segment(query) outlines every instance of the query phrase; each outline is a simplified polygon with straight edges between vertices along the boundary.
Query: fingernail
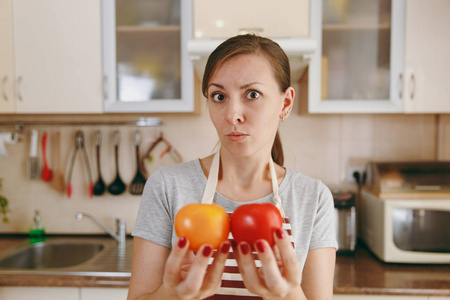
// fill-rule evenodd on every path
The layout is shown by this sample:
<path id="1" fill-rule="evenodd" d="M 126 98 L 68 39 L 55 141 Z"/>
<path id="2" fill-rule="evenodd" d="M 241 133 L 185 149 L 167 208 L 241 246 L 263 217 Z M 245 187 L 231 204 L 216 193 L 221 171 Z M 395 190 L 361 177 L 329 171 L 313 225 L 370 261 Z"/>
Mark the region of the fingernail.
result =
<path id="1" fill-rule="evenodd" d="M 277 228 L 275 231 L 275 233 L 278 239 L 283 239 L 284 237 L 284 232 L 281 228 Z"/>
<path id="2" fill-rule="evenodd" d="M 249 252 L 249 245 L 247 243 L 243 242 L 239 244 L 239 246 L 240 250 L 243 255 L 247 255 Z"/>
<path id="3" fill-rule="evenodd" d="M 258 251 L 258 252 L 263 253 L 264 253 L 266 249 L 265 250 L 265 245 L 263 241 L 260 240 L 256 242 L 256 247 Z"/>
<path id="4" fill-rule="evenodd" d="M 178 246 L 179 248 L 183 248 L 185 247 L 187 243 L 187 239 L 184 237 L 180 237 L 178 242 Z"/>
<path id="5" fill-rule="evenodd" d="M 212 248 L 210 245 L 206 245 L 203 250 L 202 253 L 203 256 L 205 257 L 209 257 L 213 249 Z"/>
<path id="6" fill-rule="evenodd" d="M 229 242 L 226 242 L 222 245 L 221 252 L 224 254 L 228 253 L 231 245 Z"/>

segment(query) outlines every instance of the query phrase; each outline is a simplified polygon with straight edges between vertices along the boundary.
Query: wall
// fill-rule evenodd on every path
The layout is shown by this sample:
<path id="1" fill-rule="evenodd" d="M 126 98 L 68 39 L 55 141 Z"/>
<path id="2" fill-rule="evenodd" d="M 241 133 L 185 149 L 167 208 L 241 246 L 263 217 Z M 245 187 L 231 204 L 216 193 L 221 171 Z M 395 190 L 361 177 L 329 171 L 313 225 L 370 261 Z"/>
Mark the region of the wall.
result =
<path id="1" fill-rule="evenodd" d="M 280 124 L 280 134 L 284 143 L 286 166 L 300 171 L 307 175 L 323 180 L 331 188 L 355 188 L 353 183 L 346 183 L 346 168 L 351 165 L 363 165 L 370 160 L 415 160 L 450 159 L 450 116 L 424 115 L 299 115 L 293 112 L 286 121 Z M 6 146 L 9 153 L 7 157 L 0 158 L 0 177 L 4 178 L 2 194 L 10 200 L 9 224 L 0 224 L 0 233 L 26 233 L 32 224 L 33 210 L 40 209 L 42 222 L 48 233 L 101 233 L 89 220 L 76 221 L 75 216 L 76 211 L 89 212 L 110 227 L 114 228 L 114 217 L 120 217 L 126 220 L 128 232 L 133 228 L 135 217 L 141 197 L 130 195 L 128 191 L 120 196 L 107 194 L 89 199 L 85 169 L 78 153 L 72 180 L 74 192 L 70 199 L 53 189 L 51 184 L 38 180 L 30 180 L 26 178 L 26 162 L 29 151 L 29 126 L 18 144 Z M 113 130 L 120 129 L 122 136 L 122 142 L 120 147 L 119 168 L 122 179 L 128 184 L 133 179 L 136 169 L 134 153 L 133 135 L 136 128 L 131 126 L 73 126 L 47 127 L 37 126 L 38 131 L 48 130 L 51 139 L 58 129 L 62 135 L 61 149 L 63 170 L 67 173 L 71 152 L 74 147 L 74 132 L 78 129 L 85 130 L 86 144 L 94 180 L 98 177 L 95 163 L 95 130 L 100 129 L 103 133 L 103 143 L 101 151 L 102 174 L 105 181 L 110 184 L 115 177 L 113 138 Z M 203 102 L 199 115 L 161 115 L 163 126 L 155 128 L 141 128 L 142 140 L 141 152 L 144 153 L 155 138 L 162 132 L 167 139 L 182 155 L 185 161 L 208 155 L 218 140 Z M 50 140 L 51 147 L 48 151 L 50 167 L 55 168 L 55 141 Z M 14 120 L 14 116 L 1 116 L 3 120 Z M 124 119 L 117 115 L 110 118 Z"/>

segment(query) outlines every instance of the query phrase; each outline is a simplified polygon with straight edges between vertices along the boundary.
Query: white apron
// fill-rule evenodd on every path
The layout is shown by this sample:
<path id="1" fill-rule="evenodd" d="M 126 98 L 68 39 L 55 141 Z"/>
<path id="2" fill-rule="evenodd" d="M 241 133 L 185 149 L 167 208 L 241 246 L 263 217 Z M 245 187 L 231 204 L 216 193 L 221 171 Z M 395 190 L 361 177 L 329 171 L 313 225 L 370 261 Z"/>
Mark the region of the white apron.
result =
<path id="1" fill-rule="evenodd" d="M 241 275 L 239 272 L 236 260 L 234 258 L 233 249 L 231 248 L 227 259 L 225 265 L 221 286 L 216 295 L 212 296 L 206 299 L 211 299 L 218 300 L 222 299 L 226 300 L 233 299 L 262 299 L 262 298 L 251 293 L 246 289 Z M 220 160 L 220 148 L 215 154 L 212 163 L 202 200 L 202 204 L 212 204 L 216 190 L 218 179 Z M 287 232 L 293 244 L 293 241 L 289 219 L 286 217 L 281 204 L 281 200 L 278 194 L 278 183 L 273 160 L 271 157 L 269 163 L 273 192 L 274 196 L 273 199 L 283 218 L 283 227 Z M 252 253 L 257 267 L 261 266 L 261 264 L 256 253 Z M 230 231 L 229 240 L 232 243 L 233 239 L 231 232 Z M 231 216 L 231 211 L 227 213 Z"/>

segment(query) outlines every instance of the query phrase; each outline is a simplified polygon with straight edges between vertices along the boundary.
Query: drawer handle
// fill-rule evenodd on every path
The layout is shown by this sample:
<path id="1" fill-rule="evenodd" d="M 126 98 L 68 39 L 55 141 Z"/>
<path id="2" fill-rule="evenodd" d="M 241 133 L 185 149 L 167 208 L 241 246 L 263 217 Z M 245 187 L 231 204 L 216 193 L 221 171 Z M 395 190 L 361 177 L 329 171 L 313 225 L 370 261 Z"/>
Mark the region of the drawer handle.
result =
<path id="1" fill-rule="evenodd" d="M 8 98 L 6 92 L 6 86 L 7 78 L 9 77 L 5 76 L 4 77 L 2 81 L 2 94 L 5 101 L 8 101 Z"/>
<path id="2" fill-rule="evenodd" d="M 21 89 L 22 76 L 19 76 L 17 80 L 17 91 L 18 99 L 21 101 L 23 101 L 23 98 L 22 98 L 20 90 L 21 90 L 20 87 Z"/>
<path id="3" fill-rule="evenodd" d="M 410 99 L 413 100 L 415 96 L 416 82 L 414 74 L 411 74 L 410 81 L 411 82 L 410 87 Z"/>
<path id="4" fill-rule="evenodd" d="M 403 95 L 403 75 L 401 72 L 399 75 L 398 86 L 399 94 L 399 98 L 402 99 Z"/>

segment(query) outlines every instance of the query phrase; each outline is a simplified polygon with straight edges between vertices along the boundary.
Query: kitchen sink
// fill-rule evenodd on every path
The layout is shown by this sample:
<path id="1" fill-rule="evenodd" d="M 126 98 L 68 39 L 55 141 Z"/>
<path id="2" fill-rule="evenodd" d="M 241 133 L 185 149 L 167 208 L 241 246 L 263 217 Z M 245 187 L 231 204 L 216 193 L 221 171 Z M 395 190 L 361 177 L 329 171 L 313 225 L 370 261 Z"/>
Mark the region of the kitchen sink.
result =
<path id="1" fill-rule="evenodd" d="M 40 242 L 35 244 L 31 244 L 25 247 L 19 249 L 14 253 L 0 260 L 0 268 L 15 269 L 36 269 L 59 268 L 68 267 L 80 264 L 90 259 L 104 249 L 103 244 L 91 243 L 74 243 L 67 242 L 61 243 L 53 242 Z"/>
<path id="2" fill-rule="evenodd" d="M 43 242 L 32 243 L 27 239 L 10 248 L 0 252 L 0 274 L 44 274 L 102 276 L 110 276 L 129 277 L 131 273 L 132 239 L 127 239 L 126 247 L 119 247 L 117 242 L 110 237 L 98 236 L 51 236 L 46 238 Z"/>

